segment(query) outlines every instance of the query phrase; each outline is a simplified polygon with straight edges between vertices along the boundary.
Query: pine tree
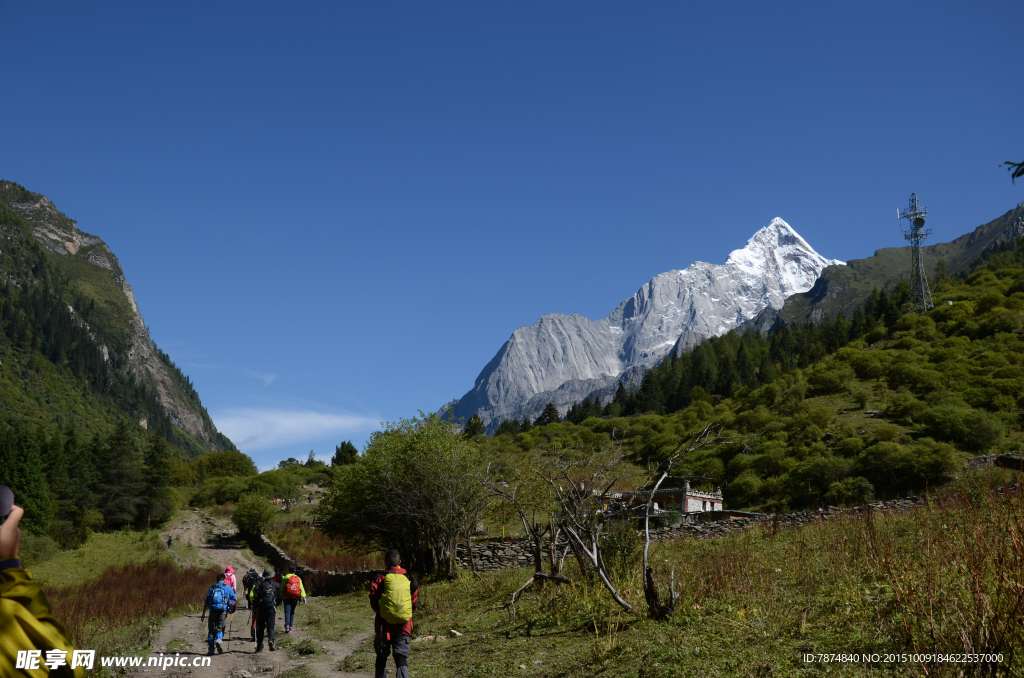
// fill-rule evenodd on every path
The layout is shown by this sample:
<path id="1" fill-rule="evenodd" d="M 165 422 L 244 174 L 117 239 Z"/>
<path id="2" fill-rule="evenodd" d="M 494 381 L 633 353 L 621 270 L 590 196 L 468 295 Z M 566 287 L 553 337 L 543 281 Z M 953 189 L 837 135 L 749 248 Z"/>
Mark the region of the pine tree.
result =
<path id="1" fill-rule="evenodd" d="M 145 466 L 141 475 L 143 490 L 137 522 L 141 524 L 144 519 L 147 531 L 154 522 L 159 523 L 170 517 L 172 506 L 170 486 L 170 466 L 167 445 L 162 434 L 154 431 L 145 452 Z"/>
<path id="2" fill-rule="evenodd" d="M 102 450 L 101 464 L 102 480 L 100 491 L 99 509 L 103 516 L 105 524 L 109 529 L 117 530 L 134 523 L 142 501 L 141 496 L 140 459 L 131 437 L 128 423 L 122 419 L 108 438 Z"/>
<path id="3" fill-rule="evenodd" d="M 358 450 L 351 441 L 343 441 L 340 445 L 336 446 L 336 450 L 331 462 L 332 467 L 341 466 L 354 463 L 358 460 Z"/>
<path id="4" fill-rule="evenodd" d="M 477 414 L 473 414 L 465 426 L 463 433 L 464 437 L 469 438 L 485 433 L 485 428 L 481 420 Z"/>
<path id="5" fill-rule="evenodd" d="M 35 432 L 16 429 L 4 423 L 0 429 L 0 482 L 9 486 L 14 494 L 16 503 L 26 511 L 22 523 L 24 529 L 37 534 L 46 534 L 50 530 L 53 509 L 46 482 L 41 453 Z"/>
<path id="6" fill-rule="evenodd" d="M 507 420 L 503 420 L 497 427 L 494 433 L 495 437 L 506 434 L 514 436 L 520 432 L 520 424 L 514 419 Z"/>
<path id="7" fill-rule="evenodd" d="M 535 420 L 534 425 L 537 426 L 542 426 L 551 423 L 558 423 L 562 421 L 562 419 L 556 407 L 550 402 L 546 404 L 540 416 Z"/>

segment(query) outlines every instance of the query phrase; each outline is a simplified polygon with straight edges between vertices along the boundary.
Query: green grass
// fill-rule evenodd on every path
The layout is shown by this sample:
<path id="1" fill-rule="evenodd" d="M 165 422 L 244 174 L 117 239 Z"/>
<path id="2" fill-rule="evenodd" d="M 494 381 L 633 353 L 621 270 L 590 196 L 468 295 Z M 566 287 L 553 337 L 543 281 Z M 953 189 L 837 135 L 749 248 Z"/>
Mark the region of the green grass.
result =
<path id="1" fill-rule="evenodd" d="M 48 559 L 31 566 L 32 577 L 45 586 L 76 586 L 98 579 L 104 570 L 110 567 L 153 560 L 171 560 L 160 540 L 156 530 L 146 532 L 125 531 L 110 533 L 94 533 L 81 548 L 60 552 Z"/>
<path id="2" fill-rule="evenodd" d="M 189 646 L 189 641 L 184 638 L 175 638 L 166 644 L 166 652 L 181 652 L 187 650 Z"/>
<path id="3" fill-rule="evenodd" d="M 337 596 L 310 598 L 308 604 L 297 607 L 296 614 L 299 618 L 298 622 L 309 637 L 323 641 L 331 641 L 340 642 L 353 634 L 364 633 L 371 637 L 373 630 L 373 613 L 369 605 L 366 590 Z"/>

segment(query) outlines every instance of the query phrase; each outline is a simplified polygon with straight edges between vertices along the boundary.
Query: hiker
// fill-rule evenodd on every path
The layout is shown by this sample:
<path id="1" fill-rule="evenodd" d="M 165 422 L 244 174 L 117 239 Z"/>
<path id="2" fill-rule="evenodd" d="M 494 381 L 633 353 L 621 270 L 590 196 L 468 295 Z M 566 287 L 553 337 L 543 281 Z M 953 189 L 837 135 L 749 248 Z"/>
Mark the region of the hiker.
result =
<path id="1" fill-rule="evenodd" d="M 250 594 L 254 625 L 254 639 L 256 643 L 255 653 L 262 652 L 264 634 L 267 637 L 270 651 L 275 651 L 275 639 L 276 613 L 277 607 L 282 603 L 281 586 L 273 579 L 274 571 L 270 566 L 264 570 L 263 577 L 253 584 Z"/>
<path id="2" fill-rule="evenodd" d="M 255 568 L 251 568 L 242 580 L 243 590 L 244 596 L 247 602 L 248 609 L 252 609 L 252 602 L 250 596 L 251 591 L 253 587 L 260 578 L 260 577 Z"/>
<path id="3" fill-rule="evenodd" d="M 57 655 L 62 661 L 49 671 L 49 675 L 67 678 L 85 678 L 85 668 L 92 668 L 94 655 L 88 655 L 88 665 L 74 647 L 65 629 L 52 614 L 46 597 L 39 585 L 22 566 L 18 555 L 20 536 L 19 523 L 25 512 L 22 508 L 13 504 L 13 495 L 7 486 L 0 485 L 0 575 L 0 676 L 44 675 L 47 669 L 46 663 L 51 655 Z M 17 668 L 19 652 L 28 653 L 29 670 Z"/>
<path id="4" fill-rule="evenodd" d="M 306 592 L 302 580 L 296 573 L 296 565 L 289 565 L 287 574 L 281 579 L 281 588 L 284 601 L 285 621 L 285 633 L 290 633 L 293 627 L 294 617 L 294 611 L 300 599 L 306 604 Z"/>
<path id="5" fill-rule="evenodd" d="M 217 583 L 209 589 L 205 600 L 201 620 L 202 622 L 208 609 L 210 613 L 208 625 L 208 655 L 213 655 L 215 648 L 218 653 L 223 653 L 223 637 L 227 617 L 237 599 L 235 591 L 225 584 L 225 573 L 220 573 L 217 578 Z"/>
<path id="6" fill-rule="evenodd" d="M 237 583 L 233 568 L 230 566 L 225 567 L 225 581 L 226 585 L 230 587 L 237 595 Z"/>
<path id="7" fill-rule="evenodd" d="M 376 653 L 375 678 L 387 678 L 387 657 L 393 653 L 396 667 L 396 678 L 409 678 L 407 661 L 410 647 L 410 638 L 413 627 L 412 618 L 413 611 L 418 607 L 418 583 L 414 578 L 410 578 L 402 567 L 400 554 L 397 549 L 390 549 L 385 554 L 386 573 L 375 575 L 370 588 L 370 604 L 376 614 L 374 623 L 375 629 L 374 649 Z"/>
<path id="8" fill-rule="evenodd" d="M 170 550 L 172 545 L 172 536 L 169 534 L 167 538 L 167 550 Z"/>
<path id="9" fill-rule="evenodd" d="M 308 495 L 308 503 L 311 504 L 312 504 L 313 495 L 314 494 L 310 493 Z"/>

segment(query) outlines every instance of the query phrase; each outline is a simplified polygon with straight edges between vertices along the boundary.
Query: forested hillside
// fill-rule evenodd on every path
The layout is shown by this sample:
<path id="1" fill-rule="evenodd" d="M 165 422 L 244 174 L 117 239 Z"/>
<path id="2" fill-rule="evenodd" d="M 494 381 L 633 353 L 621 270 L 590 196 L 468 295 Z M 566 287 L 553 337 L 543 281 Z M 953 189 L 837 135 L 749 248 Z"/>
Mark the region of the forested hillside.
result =
<path id="1" fill-rule="evenodd" d="M 160 521 L 170 509 L 170 468 L 214 450 L 235 450 L 231 441 L 216 431 L 189 379 L 152 343 L 116 258 L 99 238 L 82 232 L 46 198 L 9 181 L 0 182 L 0 465 L 0 482 L 10 485 L 27 511 L 25 525 L 32 531 L 50 534 L 62 545 L 79 544 L 92 529 L 111 529 Z"/>
<path id="2" fill-rule="evenodd" d="M 905 283 L 890 295 L 876 289 L 850 319 L 838 314 L 818 324 L 782 325 L 768 335 L 734 332 L 702 342 L 690 352 L 668 357 L 647 374 L 638 390 L 620 389 L 612 403 L 577 403 L 563 422 L 537 426 L 506 421 L 495 438 L 474 437 L 494 452 L 544 447 L 620 445 L 638 463 L 662 459 L 688 436 L 709 423 L 718 423 L 733 442 L 704 450 L 685 461 L 684 470 L 698 486 L 723 486 L 728 507 L 782 510 L 812 505 L 851 503 L 915 491 L 946 482 L 961 470 L 965 456 L 991 452 L 1019 452 L 1024 442 L 1020 417 L 1024 393 L 1024 251 L 1018 239 L 989 248 L 958 276 L 934 281 L 935 309 L 922 317 L 908 311 Z"/>

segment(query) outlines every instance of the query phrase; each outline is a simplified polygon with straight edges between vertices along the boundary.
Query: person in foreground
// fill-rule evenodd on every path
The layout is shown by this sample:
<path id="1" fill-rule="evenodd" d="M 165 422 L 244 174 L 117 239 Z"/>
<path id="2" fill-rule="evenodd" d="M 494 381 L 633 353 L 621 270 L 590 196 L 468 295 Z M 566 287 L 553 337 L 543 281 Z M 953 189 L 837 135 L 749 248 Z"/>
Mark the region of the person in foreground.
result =
<path id="1" fill-rule="evenodd" d="M 293 630 L 295 609 L 299 601 L 306 603 L 306 593 L 302 579 L 296 573 L 296 565 L 288 565 L 288 573 L 282 577 L 280 583 L 283 598 L 284 612 L 285 633 L 289 633 Z"/>
<path id="2" fill-rule="evenodd" d="M 255 653 L 263 652 L 263 643 L 264 633 L 267 637 L 270 651 L 275 651 L 276 609 L 282 602 L 281 585 L 274 580 L 274 570 L 268 566 L 264 571 L 264 576 L 253 585 L 250 592 L 251 607 L 254 612 L 254 637 L 256 644 Z"/>
<path id="3" fill-rule="evenodd" d="M 20 507 L 13 505 L 13 497 L 9 488 L 0 485 L 0 591 L 0 676 L 63 676 L 69 678 L 85 678 L 85 667 L 72 668 L 74 647 L 65 628 L 52 614 L 46 597 L 37 583 L 32 580 L 29 572 L 22 567 L 18 555 L 20 536 L 19 523 L 25 511 Z M 18 666 L 18 651 L 23 652 L 24 666 Z"/>
<path id="4" fill-rule="evenodd" d="M 384 555 L 385 564 L 388 568 L 385 573 L 376 575 L 370 586 L 370 604 L 375 613 L 375 634 L 374 647 L 376 654 L 375 678 L 387 678 L 387 657 L 393 654 L 396 667 L 396 678 L 409 678 L 407 662 L 413 625 L 412 618 L 413 611 L 418 608 L 418 582 L 409 576 L 401 566 L 401 558 L 398 549 L 390 549 Z"/>
<path id="5" fill-rule="evenodd" d="M 229 608 L 233 609 L 237 598 L 234 590 L 225 584 L 225 573 L 220 573 L 217 579 L 217 583 L 209 589 L 205 600 L 201 620 L 205 618 L 208 609 L 210 613 L 208 628 L 208 654 L 214 654 L 214 648 L 219 653 L 223 653 L 223 638 L 227 617 L 229 613 Z"/>

